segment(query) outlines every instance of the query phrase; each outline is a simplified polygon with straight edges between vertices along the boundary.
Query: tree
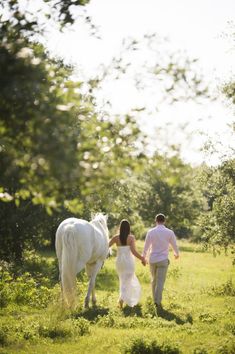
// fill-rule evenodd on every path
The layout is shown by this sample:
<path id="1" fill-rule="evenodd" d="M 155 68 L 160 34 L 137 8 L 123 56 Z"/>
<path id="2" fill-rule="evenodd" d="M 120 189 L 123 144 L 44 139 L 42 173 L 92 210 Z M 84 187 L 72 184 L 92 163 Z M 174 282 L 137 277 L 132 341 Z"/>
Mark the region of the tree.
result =
<path id="1" fill-rule="evenodd" d="M 115 82 L 122 84 L 127 78 L 128 84 L 135 90 L 140 93 L 144 93 L 143 97 L 148 94 L 154 97 L 151 107 L 146 106 L 144 102 L 139 102 L 132 108 L 132 112 L 136 117 L 144 111 L 149 114 L 157 111 L 163 102 L 170 104 L 180 101 L 194 100 L 200 101 L 206 98 L 211 99 L 209 90 L 204 78 L 198 69 L 198 60 L 190 57 L 180 51 L 173 51 L 167 47 L 166 40 L 159 37 L 156 32 L 151 34 L 146 34 L 140 38 L 124 38 L 118 55 L 112 58 L 109 64 L 102 64 L 96 74 L 88 80 L 90 91 L 96 99 L 95 103 L 108 111 L 112 108 L 112 94 L 105 90 L 105 86 Z M 104 88 L 105 97 L 101 94 Z"/>
<path id="2" fill-rule="evenodd" d="M 95 84 L 90 81 L 90 92 L 84 95 L 81 89 L 83 82 L 75 82 L 70 78 L 74 68 L 64 65 L 62 61 L 51 58 L 43 46 L 35 42 L 34 34 L 40 31 L 39 24 L 35 18 L 27 13 L 21 13 L 18 1 L 5 2 L 10 14 L 0 25 L 0 72 L 1 76 L 0 89 L 0 166 L 2 173 L 0 177 L 0 216 L 3 222 L 0 227 L 0 239 L 1 243 L 0 254 L 3 259 L 21 261 L 24 248 L 37 246 L 52 239 L 57 225 L 65 217 L 73 215 L 89 219 L 92 212 L 101 211 L 111 213 L 110 225 L 114 226 L 122 215 L 127 214 L 132 222 L 138 224 L 142 236 L 145 224 L 151 219 L 146 210 L 150 211 L 151 200 L 146 193 L 157 195 L 157 207 L 165 207 L 173 223 L 174 215 L 178 210 L 175 205 L 187 207 L 191 189 L 186 184 L 181 190 L 180 179 L 173 174 L 178 170 L 185 177 L 189 172 L 177 159 L 168 160 L 161 157 L 156 158 L 157 162 L 145 170 L 148 178 L 142 172 L 143 167 L 148 161 L 144 153 L 144 138 L 135 120 L 135 116 L 111 117 L 105 112 L 96 112 Z M 158 65 L 152 75 L 168 75 L 172 78 L 173 90 L 182 84 L 191 85 L 192 92 L 195 88 L 199 90 L 199 96 L 204 93 L 196 76 L 188 81 L 186 73 L 172 60 L 172 64 L 162 68 Z M 58 16 L 71 10 L 69 7 L 72 1 L 53 3 L 58 10 Z M 154 173 L 155 167 L 159 167 L 161 178 L 155 178 Z M 172 171 L 170 178 L 163 163 L 169 164 Z M 123 68 L 122 62 L 113 72 L 121 72 Z M 59 20 L 69 23 L 71 18 L 64 16 Z M 181 216 L 182 226 L 189 216 Z M 134 50 L 134 42 L 129 49 Z M 125 202 L 129 198 L 129 205 Z"/>
<path id="3" fill-rule="evenodd" d="M 183 162 L 178 155 L 170 157 L 166 157 L 156 154 L 151 160 L 149 159 L 143 172 L 142 179 L 148 187 L 147 196 L 141 201 L 140 214 L 145 223 L 149 225 L 153 225 L 156 214 L 160 212 L 166 213 L 168 226 L 173 228 L 179 238 L 191 238 L 195 236 L 197 219 L 203 206 L 203 197 L 200 191 L 198 182 L 196 178 L 198 173 L 196 168 L 184 163 Z"/>
<path id="4" fill-rule="evenodd" d="M 31 228 L 33 224 L 27 222 L 29 213 L 38 213 L 38 207 L 32 209 L 32 205 L 44 206 L 49 214 L 63 202 L 63 198 L 68 192 L 69 183 L 73 183 L 79 172 L 78 168 L 77 157 L 74 153 L 77 148 L 77 139 L 79 128 L 78 114 L 89 110 L 87 105 L 75 91 L 79 84 L 70 82 L 71 68 L 65 66 L 59 61 L 49 59 L 42 46 L 32 43 L 22 34 L 20 21 L 14 25 L 7 21 L 1 23 L 1 45 L 0 49 L 1 55 L 1 90 L 0 99 L 1 103 L 0 112 L 1 156 L 1 169 L 3 173 L 0 178 L 2 207 L 1 212 L 5 219 L 1 232 L 2 251 L 6 257 L 10 247 L 14 248 L 13 257 L 21 258 L 25 226 Z"/>
<path id="5" fill-rule="evenodd" d="M 0 68 L 1 73 L 0 108 L 0 166 L 2 173 L 0 179 L 0 191 L 1 217 L 4 221 L 1 225 L 0 234 L 1 246 L 0 253 L 3 259 L 20 261 L 25 247 L 39 244 L 41 239 L 50 239 L 52 224 L 55 232 L 55 225 L 62 218 L 72 213 L 79 216 L 90 217 L 90 212 L 101 208 L 105 210 L 103 191 L 111 187 L 111 181 L 126 175 L 133 167 L 136 154 L 135 144 L 140 132 L 132 118 L 127 116 L 122 124 L 117 118 L 112 122 L 98 116 L 91 103 L 92 99 L 80 93 L 81 82 L 74 82 L 70 79 L 72 68 L 64 65 L 61 61 L 52 59 L 47 54 L 43 46 L 30 41 L 22 29 L 22 16 L 18 14 L 19 22 L 14 18 L 1 23 Z M 30 31 L 34 25 L 26 22 Z"/>
<path id="6" fill-rule="evenodd" d="M 235 168 L 234 149 L 231 147 L 229 152 L 224 156 L 223 154 L 221 164 L 216 167 L 205 167 L 201 178 L 201 182 L 204 193 L 207 200 L 208 208 L 206 212 L 200 216 L 200 224 L 202 231 L 201 240 L 209 246 L 212 246 L 214 250 L 222 248 L 226 249 L 234 247 L 235 237 L 235 213 L 234 209 L 235 187 Z M 233 106 L 235 103 L 235 85 L 234 81 L 230 81 L 223 86 L 221 91 Z M 231 128 L 235 132 L 235 123 Z"/>
<path id="7" fill-rule="evenodd" d="M 200 218 L 200 225 L 202 232 L 201 241 L 213 247 L 214 251 L 218 250 L 222 247 L 226 250 L 232 246 L 233 246 L 235 239 L 235 213 L 234 209 L 235 187 L 235 160 L 231 159 L 222 163 L 221 166 L 209 168 L 210 167 L 204 168 L 202 179 L 202 183 L 206 188 L 204 186 L 204 192 L 207 199 L 208 206 L 208 210 L 203 213 Z"/>

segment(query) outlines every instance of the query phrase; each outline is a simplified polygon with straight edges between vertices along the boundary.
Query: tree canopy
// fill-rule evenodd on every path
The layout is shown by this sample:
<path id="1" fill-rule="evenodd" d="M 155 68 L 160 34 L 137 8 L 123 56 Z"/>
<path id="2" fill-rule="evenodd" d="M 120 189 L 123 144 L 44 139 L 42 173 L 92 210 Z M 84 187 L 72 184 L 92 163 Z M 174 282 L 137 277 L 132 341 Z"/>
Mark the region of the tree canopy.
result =
<path id="1" fill-rule="evenodd" d="M 152 225 L 156 213 L 163 212 L 168 216 L 168 225 L 174 229 L 178 237 L 192 238 L 214 245 L 222 246 L 227 248 L 234 243 L 234 199 L 235 195 L 234 178 L 234 160 L 229 158 L 218 167 L 212 168 L 205 166 L 195 168 L 183 162 L 176 149 L 171 156 L 161 155 L 156 152 L 151 156 L 146 153 L 146 139 L 137 122 L 135 109 L 132 115 L 114 116 L 97 109 L 95 93 L 110 76 L 123 75 L 126 70 L 130 70 L 131 63 L 126 60 L 125 53 L 119 58 L 114 58 L 109 67 L 103 68 L 103 75 L 91 78 L 89 91 L 84 91 L 84 81 L 72 79 L 73 67 L 64 64 L 62 60 L 52 58 L 43 45 L 32 40 L 32 35 L 40 29 L 36 20 L 20 12 L 18 1 L 9 1 L 4 3 L 11 15 L 0 23 L 0 171 L 0 217 L 2 221 L 0 227 L 0 257 L 7 261 L 21 261 L 25 249 L 41 247 L 53 243 L 55 231 L 60 221 L 71 215 L 89 220 L 93 212 L 101 211 L 109 214 L 109 226 L 112 231 L 122 218 L 129 218 L 136 238 L 143 238 L 148 227 Z M 193 74 L 191 62 L 186 60 L 183 65 L 179 65 L 177 57 L 173 57 L 165 66 L 157 61 L 150 70 L 155 79 L 171 81 L 171 86 L 165 88 L 163 94 L 170 100 L 181 99 L 176 92 L 180 86 L 186 92 L 185 99 L 193 99 L 207 94 L 207 89 L 203 87 L 201 77 Z M 71 6 L 84 5 L 86 1 L 49 1 L 62 24 L 73 22 Z M 234 82 L 224 85 L 224 93 L 234 102 Z M 134 53 L 139 44 L 132 41 L 127 49 Z M 144 83 L 144 78 L 138 76 L 139 84 Z M 146 41 L 152 41 L 154 37 L 146 37 Z"/>

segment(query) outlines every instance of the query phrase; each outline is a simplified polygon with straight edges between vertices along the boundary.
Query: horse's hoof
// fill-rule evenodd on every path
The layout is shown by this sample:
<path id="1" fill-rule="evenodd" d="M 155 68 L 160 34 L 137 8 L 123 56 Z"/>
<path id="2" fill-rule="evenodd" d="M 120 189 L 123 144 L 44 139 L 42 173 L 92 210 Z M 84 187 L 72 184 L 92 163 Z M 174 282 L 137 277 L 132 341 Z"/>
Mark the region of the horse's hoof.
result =
<path id="1" fill-rule="evenodd" d="M 84 308 L 87 309 L 89 308 L 89 302 L 85 301 L 84 304 Z"/>

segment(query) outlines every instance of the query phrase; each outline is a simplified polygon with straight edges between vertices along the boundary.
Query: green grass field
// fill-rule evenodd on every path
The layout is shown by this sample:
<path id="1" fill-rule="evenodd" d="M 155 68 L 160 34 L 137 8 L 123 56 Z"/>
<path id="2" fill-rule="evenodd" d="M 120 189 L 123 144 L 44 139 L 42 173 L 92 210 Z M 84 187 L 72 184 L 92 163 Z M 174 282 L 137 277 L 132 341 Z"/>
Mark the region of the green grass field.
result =
<path id="1" fill-rule="evenodd" d="M 117 307 L 118 291 L 118 279 L 115 269 L 115 257 L 108 258 L 97 279 L 97 307 L 86 310 L 82 309 L 82 304 L 87 283 L 87 279 L 84 274 L 78 278 L 78 296 L 77 307 L 72 310 L 65 310 L 61 308 L 59 297 L 60 289 L 58 284 L 49 290 L 50 300 L 46 307 L 42 307 L 40 303 L 46 303 L 46 290 L 41 289 L 41 295 L 29 288 L 20 283 L 16 287 L 20 297 L 19 285 L 22 291 L 32 291 L 31 299 L 36 300 L 31 303 L 29 298 L 28 303 L 21 304 L 11 301 L 3 306 L 0 313 L 0 353 L 62 353 L 66 354 L 79 353 L 195 353 L 235 353 L 235 317 L 235 289 L 233 280 L 234 270 L 231 257 L 221 254 L 214 257 L 211 253 L 202 251 L 199 246 L 180 242 L 181 252 L 180 259 L 175 261 L 170 252 L 170 265 L 163 295 L 163 302 L 164 310 L 161 316 L 156 315 L 151 296 L 149 266 L 143 267 L 140 262 L 136 259 L 136 273 L 142 285 L 142 296 L 140 304 L 134 308 L 124 307 L 123 311 Z M 140 249 L 143 245 L 139 240 L 137 245 Z M 47 256 L 47 262 L 51 261 L 51 256 Z"/>

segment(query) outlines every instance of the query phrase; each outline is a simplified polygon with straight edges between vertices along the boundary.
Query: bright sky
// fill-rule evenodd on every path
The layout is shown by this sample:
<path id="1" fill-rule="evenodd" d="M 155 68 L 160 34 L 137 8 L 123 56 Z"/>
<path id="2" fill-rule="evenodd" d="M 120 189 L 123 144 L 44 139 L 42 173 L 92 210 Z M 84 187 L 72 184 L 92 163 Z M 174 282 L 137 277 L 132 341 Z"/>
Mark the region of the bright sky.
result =
<path id="1" fill-rule="evenodd" d="M 71 27 L 63 33 L 50 29 L 45 41 L 52 53 L 62 56 L 68 62 L 73 62 L 80 69 L 89 75 L 95 72 L 100 63 L 108 63 L 112 57 L 119 54 L 122 40 L 128 37 L 141 38 L 144 34 L 156 32 L 161 36 L 169 38 L 168 49 L 185 51 L 191 58 L 198 58 L 200 68 L 210 83 L 212 90 L 216 89 L 220 84 L 233 77 L 235 66 L 235 48 L 230 35 L 235 31 L 235 23 L 232 28 L 231 22 L 235 17 L 235 0 L 107 0 L 92 0 L 86 7 L 92 21 L 99 29 L 98 33 L 101 39 L 89 35 L 88 27 L 79 20 Z M 180 143 L 182 156 L 187 162 L 198 163 L 205 161 L 212 164 L 218 163 L 220 158 L 232 145 L 235 149 L 235 139 L 228 124 L 234 121 L 232 110 L 221 101 L 217 100 L 213 102 L 209 101 L 199 104 L 192 102 L 179 102 L 173 105 L 163 103 L 151 114 L 142 113 L 138 115 L 137 120 L 149 137 L 149 150 L 166 151 L 169 144 Z M 155 97 L 151 94 L 151 90 L 141 97 L 127 79 L 118 83 L 114 82 L 105 87 L 103 93 L 105 99 L 109 98 L 112 103 L 112 113 L 128 113 L 133 108 L 145 103 L 151 110 Z M 210 157 L 203 154 L 200 149 L 207 140 L 218 141 L 217 147 L 219 152 Z M 184 126 L 184 132 L 180 127 Z"/>

